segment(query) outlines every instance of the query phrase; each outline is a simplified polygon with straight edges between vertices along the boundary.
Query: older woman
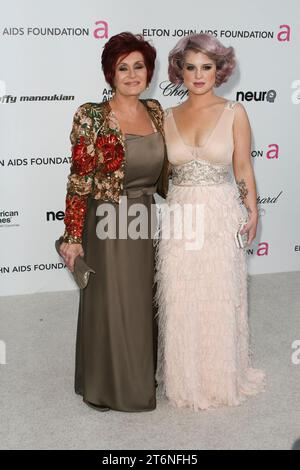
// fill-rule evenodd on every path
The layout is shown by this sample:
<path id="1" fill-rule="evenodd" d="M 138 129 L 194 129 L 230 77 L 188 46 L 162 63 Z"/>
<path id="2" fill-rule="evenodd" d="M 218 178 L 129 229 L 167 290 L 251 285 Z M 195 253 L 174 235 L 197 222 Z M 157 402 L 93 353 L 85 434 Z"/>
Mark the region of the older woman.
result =
<path id="1" fill-rule="evenodd" d="M 153 312 L 153 280 L 154 266 L 153 231 L 151 211 L 155 190 L 164 197 L 166 193 L 167 177 L 167 164 L 163 134 L 163 113 L 157 100 L 140 100 L 139 96 L 146 89 L 153 75 L 156 52 L 154 48 L 140 36 L 129 33 L 122 33 L 112 37 L 106 44 L 102 54 L 102 67 L 106 80 L 114 90 L 113 98 L 109 102 L 84 104 L 76 111 L 71 135 L 72 149 L 72 165 L 67 188 L 64 242 L 61 246 L 61 252 L 69 269 L 74 270 L 74 260 L 77 255 L 85 256 L 86 263 L 97 272 L 91 276 L 87 287 L 81 291 L 77 335 L 75 383 L 75 391 L 82 396 L 86 403 L 100 410 L 139 411 L 153 410 L 156 406 L 155 387 L 156 345 L 156 330 Z M 142 220 L 140 229 L 126 231 L 130 224 L 135 228 L 134 215 L 137 209 L 146 216 Z"/>
<path id="2" fill-rule="evenodd" d="M 169 55 L 169 76 L 172 83 L 184 83 L 189 93 L 187 100 L 182 104 L 166 111 L 165 132 L 169 160 L 172 167 L 172 187 L 167 196 L 168 207 L 173 209 L 164 214 L 162 224 L 162 237 L 159 248 L 159 263 L 157 272 L 159 313 L 162 354 L 158 376 L 159 383 L 174 406 L 186 406 L 195 410 L 226 405 L 238 405 L 249 395 L 253 395 L 264 389 L 264 372 L 251 367 L 248 339 L 247 300 L 247 269 L 242 237 L 248 237 L 248 245 L 252 242 L 256 233 L 257 222 L 256 189 L 250 154 L 250 127 L 246 112 L 242 105 L 215 95 L 214 88 L 227 81 L 235 66 L 234 50 L 230 47 L 225 47 L 212 36 L 203 34 L 182 38 Z M 231 165 L 240 195 L 230 177 Z M 239 197 L 243 200 L 245 215 L 239 203 Z M 247 223 L 242 227 L 244 216 L 248 217 Z M 177 221 L 176 226 L 172 227 L 172 219 Z"/>

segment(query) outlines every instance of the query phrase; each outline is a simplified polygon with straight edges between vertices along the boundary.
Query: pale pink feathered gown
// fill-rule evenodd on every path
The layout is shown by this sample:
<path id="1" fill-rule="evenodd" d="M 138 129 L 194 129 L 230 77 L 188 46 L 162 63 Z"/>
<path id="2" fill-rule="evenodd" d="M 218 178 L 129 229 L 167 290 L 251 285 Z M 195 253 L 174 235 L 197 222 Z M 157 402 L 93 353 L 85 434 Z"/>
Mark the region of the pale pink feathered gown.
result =
<path id="1" fill-rule="evenodd" d="M 180 135 L 171 108 L 166 113 L 165 130 L 169 161 L 172 165 L 172 185 L 167 198 L 167 205 L 174 208 L 173 221 L 186 204 L 192 204 L 192 220 L 196 220 L 196 204 L 203 208 L 203 247 L 197 250 L 186 250 L 187 235 L 180 238 L 174 232 L 174 227 L 179 227 L 178 220 L 167 237 L 167 216 L 162 213 L 161 238 L 158 243 L 156 280 L 157 284 L 156 300 L 158 305 L 159 331 L 159 354 L 157 378 L 160 388 L 175 406 L 186 406 L 195 410 L 227 405 L 239 405 L 249 395 L 255 395 L 265 388 L 265 373 L 251 367 L 247 310 L 247 270 L 244 250 L 237 247 L 234 237 L 243 216 L 236 187 L 229 175 L 234 147 L 232 129 L 235 102 L 227 102 L 212 132 L 203 147 L 190 147 L 184 143 Z"/>

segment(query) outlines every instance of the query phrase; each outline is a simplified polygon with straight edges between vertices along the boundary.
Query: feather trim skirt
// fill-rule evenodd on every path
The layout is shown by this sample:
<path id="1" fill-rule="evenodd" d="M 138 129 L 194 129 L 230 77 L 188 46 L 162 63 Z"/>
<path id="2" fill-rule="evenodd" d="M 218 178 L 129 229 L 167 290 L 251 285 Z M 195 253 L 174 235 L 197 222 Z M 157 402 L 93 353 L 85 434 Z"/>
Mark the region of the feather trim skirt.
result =
<path id="1" fill-rule="evenodd" d="M 165 208 L 173 208 L 173 212 L 162 210 L 160 236 L 157 242 L 156 261 L 156 295 L 155 299 L 158 309 L 159 333 L 159 348 L 157 378 L 159 389 L 177 407 L 189 407 L 195 410 L 228 405 L 239 405 L 248 396 L 257 394 L 265 389 L 265 376 L 264 371 L 251 367 L 251 357 L 247 311 L 247 269 L 245 252 L 236 246 L 234 236 L 243 217 L 243 213 L 239 203 L 236 187 L 230 183 L 203 186 L 173 186 L 169 192 Z M 178 235 L 178 228 L 189 217 L 196 234 L 196 207 L 201 207 L 201 222 L 203 241 L 202 247 L 197 249 L 187 249 L 187 243 L 191 242 L 190 235 Z M 185 209 L 188 205 L 192 210 Z"/>

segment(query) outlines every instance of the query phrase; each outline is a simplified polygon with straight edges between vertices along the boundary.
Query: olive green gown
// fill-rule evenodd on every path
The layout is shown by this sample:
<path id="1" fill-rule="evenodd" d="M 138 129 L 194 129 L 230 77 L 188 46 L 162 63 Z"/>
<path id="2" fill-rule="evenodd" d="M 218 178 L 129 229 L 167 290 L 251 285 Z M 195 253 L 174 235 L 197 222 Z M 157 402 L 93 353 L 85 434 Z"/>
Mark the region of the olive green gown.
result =
<path id="1" fill-rule="evenodd" d="M 122 411 L 143 411 L 152 410 L 156 407 L 155 382 L 157 331 L 153 299 L 154 269 L 154 241 L 151 235 L 155 230 L 153 206 L 154 200 L 153 194 L 162 169 L 164 156 L 164 145 L 162 135 L 158 132 L 145 136 L 127 135 L 125 142 L 125 174 L 123 195 L 127 197 L 128 209 L 134 204 L 141 204 L 148 209 L 148 238 L 121 239 L 119 235 L 118 214 L 120 210 L 119 204 L 89 199 L 83 235 L 83 247 L 87 264 L 95 270 L 96 274 L 91 275 L 88 285 L 80 294 L 76 347 L 75 392 L 83 396 L 84 401 L 97 406 Z M 103 216 L 96 216 L 96 209 L 103 204 L 108 204 L 116 209 L 117 239 L 98 239 L 96 232 L 96 226 Z M 127 216 L 125 224 L 126 228 L 137 216 Z"/>

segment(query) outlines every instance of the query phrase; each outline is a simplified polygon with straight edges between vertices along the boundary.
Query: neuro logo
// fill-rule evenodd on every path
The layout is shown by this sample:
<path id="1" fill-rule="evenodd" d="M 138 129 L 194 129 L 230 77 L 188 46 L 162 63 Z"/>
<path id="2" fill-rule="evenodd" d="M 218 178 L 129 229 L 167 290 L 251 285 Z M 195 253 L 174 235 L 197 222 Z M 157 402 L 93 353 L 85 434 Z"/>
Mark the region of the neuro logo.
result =
<path id="1" fill-rule="evenodd" d="M 56 211 L 58 212 L 52 211 L 47 211 L 46 214 L 46 221 L 49 222 L 59 220 L 63 220 L 65 215 L 63 211 Z"/>
<path id="2" fill-rule="evenodd" d="M 262 102 L 266 101 L 270 103 L 274 103 L 275 99 L 276 99 L 277 93 L 274 89 L 271 89 L 267 91 L 237 91 L 236 96 L 236 101 L 258 101 Z"/>

